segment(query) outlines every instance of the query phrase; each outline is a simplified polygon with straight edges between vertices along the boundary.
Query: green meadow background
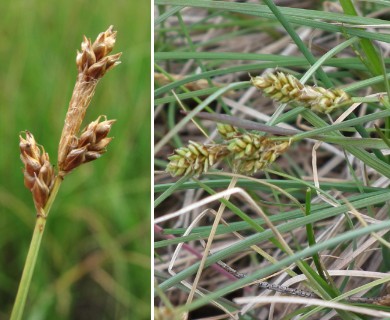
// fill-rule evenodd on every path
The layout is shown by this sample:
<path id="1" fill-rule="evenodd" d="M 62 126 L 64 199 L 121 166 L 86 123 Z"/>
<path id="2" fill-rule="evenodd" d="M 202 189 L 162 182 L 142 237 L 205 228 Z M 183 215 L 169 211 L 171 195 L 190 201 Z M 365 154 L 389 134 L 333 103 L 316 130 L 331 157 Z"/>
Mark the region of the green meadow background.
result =
<path id="1" fill-rule="evenodd" d="M 57 159 L 57 148 L 65 115 L 76 77 L 75 57 L 84 35 L 93 39 L 112 24 L 118 32 L 117 44 L 112 53 L 123 52 L 121 65 L 109 72 L 100 82 L 87 114 L 85 123 L 94 120 L 100 115 L 106 115 L 110 119 L 117 119 L 110 135 L 115 137 L 103 158 L 82 166 L 65 178 L 49 216 L 23 319 L 150 319 L 150 81 L 150 1 L 87 1 L 7 0 L 0 3 L 0 188 L 0 319 L 8 319 L 12 307 L 35 222 L 35 213 L 30 191 L 23 186 L 22 164 L 19 158 L 19 133 L 27 129 L 33 133 L 38 143 L 44 146 L 54 165 Z"/>

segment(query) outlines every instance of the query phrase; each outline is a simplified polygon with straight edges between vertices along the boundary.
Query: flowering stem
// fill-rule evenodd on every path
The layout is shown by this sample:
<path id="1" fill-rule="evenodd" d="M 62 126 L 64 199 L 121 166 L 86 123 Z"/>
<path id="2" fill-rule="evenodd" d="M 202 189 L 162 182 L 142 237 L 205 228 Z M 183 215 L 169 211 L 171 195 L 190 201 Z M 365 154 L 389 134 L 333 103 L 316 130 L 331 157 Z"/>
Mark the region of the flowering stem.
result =
<path id="1" fill-rule="evenodd" d="M 11 314 L 10 320 L 18 320 L 22 319 L 22 317 L 27 297 L 38 254 L 45 227 L 47 216 L 55 199 L 60 186 L 63 179 L 58 174 L 54 182 L 53 188 L 50 194 L 47 202 L 43 210 L 46 215 L 45 217 L 40 215 L 37 218 L 32 238 L 27 256 L 24 267 L 21 279 L 19 285 L 18 290 Z"/>
<path id="2" fill-rule="evenodd" d="M 303 133 L 303 131 L 273 126 L 268 125 L 249 120 L 244 119 L 240 119 L 236 117 L 223 114 L 212 113 L 204 112 L 200 112 L 196 114 L 197 118 L 215 121 L 222 123 L 229 124 L 243 129 L 260 131 L 276 135 L 288 136 Z M 186 112 L 181 112 L 184 114 L 189 114 Z"/>
<path id="3" fill-rule="evenodd" d="M 108 55 L 114 47 L 116 34 L 111 25 L 107 31 L 99 34 L 95 43 L 85 37 L 81 47 L 82 51 L 77 53 L 76 62 L 79 72 L 60 140 L 58 155 L 58 174 L 54 177 L 54 171 L 49 161 L 49 157 L 42 147 L 38 147 L 32 134 L 26 130 L 26 138 L 20 137 L 21 158 L 25 166 L 24 173 L 24 184 L 32 193 L 37 213 L 37 218 L 33 234 L 10 319 L 15 320 L 20 320 L 22 317 L 44 230 L 48 214 L 55 199 L 64 176 L 79 165 L 97 159 L 106 151 L 106 147 L 112 138 L 106 138 L 115 120 L 106 120 L 99 122 L 100 117 L 89 125 L 82 133 L 80 137 L 75 137 L 79 130 L 99 79 L 103 77 L 107 71 L 119 64 L 120 53 L 113 55 Z"/>

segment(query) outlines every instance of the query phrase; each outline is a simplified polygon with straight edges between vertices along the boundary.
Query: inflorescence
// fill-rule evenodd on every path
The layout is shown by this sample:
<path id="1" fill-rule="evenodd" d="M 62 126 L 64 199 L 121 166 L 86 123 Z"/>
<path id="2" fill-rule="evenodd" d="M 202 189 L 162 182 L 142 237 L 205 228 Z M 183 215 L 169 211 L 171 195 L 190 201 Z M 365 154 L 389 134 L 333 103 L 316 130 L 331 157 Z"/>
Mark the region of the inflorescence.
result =
<path id="1" fill-rule="evenodd" d="M 167 157 L 170 161 L 165 170 L 174 176 L 189 175 L 197 176 L 206 172 L 218 161 L 229 158 L 233 164 L 233 171 L 245 174 L 252 174 L 263 169 L 275 161 L 279 155 L 286 151 L 291 143 L 284 141 L 278 141 L 257 133 L 241 133 L 237 128 L 227 124 L 217 124 L 218 131 L 224 142 L 220 144 L 201 144 L 191 141 L 188 146 L 176 149 L 174 155 Z M 251 77 L 251 84 L 262 91 L 265 95 L 279 102 L 286 103 L 293 103 L 310 109 L 316 112 L 328 114 L 339 107 L 352 103 L 351 97 L 344 91 L 340 89 L 327 89 L 320 87 L 305 85 L 292 75 L 281 72 L 275 72 L 263 76 Z"/>
<path id="2" fill-rule="evenodd" d="M 264 76 L 251 77 L 251 82 L 257 89 L 262 90 L 263 93 L 274 100 L 284 103 L 294 102 L 298 105 L 309 108 L 315 112 L 329 114 L 341 105 L 352 103 L 351 97 L 344 91 L 340 89 L 327 89 L 320 87 L 311 86 L 302 84 L 299 80 L 292 75 L 281 72 L 277 72 L 275 73 L 270 73 Z"/>
<path id="3" fill-rule="evenodd" d="M 119 64 L 120 53 L 109 55 L 115 45 L 116 37 L 116 33 L 111 25 L 105 32 L 100 33 L 93 43 L 85 37 L 81 45 L 81 52 L 77 52 L 76 63 L 78 74 L 66 117 L 58 149 L 58 170 L 56 174 L 54 168 L 50 163 L 49 156 L 42 146 L 38 146 L 32 134 L 27 130 L 24 137 L 20 136 L 20 143 L 21 159 L 24 164 L 24 184 L 32 193 L 38 216 L 45 216 L 44 208 L 49 199 L 56 177 L 62 178 L 71 171 L 81 165 L 96 159 L 106 152 L 106 148 L 112 139 L 107 137 L 115 120 L 107 120 L 105 116 L 99 116 L 97 120 L 91 122 L 80 134 L 79 131 L 87 109 L 93 96 L 98 82 L 107 72 Z"/>
<path id="4" fill-rule="evenodd" d="M 232 163 L 234 171 L 246 174 L 253 174 L 269 165 L 275 161 L 279 155 L 286 151 L 289 146 L 289 142 L 285 141 L 276 141 L 261 135 L 254 133 L 240 133 L 237 128 L 226 124 L 218 124 L 217 128 L 220 135 L 225 141 L 219 144 L 200 144 L 190 141 L 188 146 L 180 148 L 175 150 L 175 154 L 168 158 L 170 161 L 166 169 L 172 176 L 193 175 L 197 176 L 208 171 L 211 166 L 223 159 L 230 159 Z"/>

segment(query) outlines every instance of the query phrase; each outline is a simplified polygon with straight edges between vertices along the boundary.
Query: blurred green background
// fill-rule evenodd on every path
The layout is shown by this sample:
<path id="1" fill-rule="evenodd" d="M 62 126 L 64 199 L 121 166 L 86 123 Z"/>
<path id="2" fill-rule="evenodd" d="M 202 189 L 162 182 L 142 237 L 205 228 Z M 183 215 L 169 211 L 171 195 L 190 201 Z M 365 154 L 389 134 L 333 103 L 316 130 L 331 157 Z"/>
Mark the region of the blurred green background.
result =
<path id="1" fill-rule="evenodd" d="M 110 135 L 115 137 L 104 156 L 96 161 L 82 166 L 65 178 L 49 216 L 23 319 L 150 319 L 150 93 L 150 1 L 88 1 L 6 0 L 0 2 L 0 60 L 0 171 L 0 310 L 0 319 L 8 319 L 12 307 L 35 222 L 35 213 L 30 191 L 24 188 L 21 162 L 19 158 L 19 133 L 27 128 L 45 148 L 54 165 L 57 159 L 57 147 L 65 115 L 76 77 L 75 58 L 84 34 L 93 40 L 112 24 L 118 32 L 116 46 L 113 53 L 122 52 L 122 64 L 107 74 L 100 82 L 87 114 L 85 123 L 95 120 L 100 114 L 116 120 Z"/>

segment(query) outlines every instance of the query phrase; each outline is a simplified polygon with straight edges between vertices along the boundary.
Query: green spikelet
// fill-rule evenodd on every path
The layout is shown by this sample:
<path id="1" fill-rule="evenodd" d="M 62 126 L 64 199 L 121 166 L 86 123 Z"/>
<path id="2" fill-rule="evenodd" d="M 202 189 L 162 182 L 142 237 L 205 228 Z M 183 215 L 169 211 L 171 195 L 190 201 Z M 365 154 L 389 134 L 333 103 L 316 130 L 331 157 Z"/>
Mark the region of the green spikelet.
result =
<path id="1" fill-rule="evenodd" d="M 229 124 L 217 123 L 217 128 L 218 132 L 223 139 L 227 140 L 231 139 L 236 136 L 240 134 L 236 127 L 233 126 Z"/>
<path id="2" fill-rule="evenodd" d="M 293 76 L 289 74 L 285 74 L 281 72 L 277 72 L 276 74 L 270 73 L 263 77 L 259 76 L 255 77 L 251 77 L 251 83 L 257 88 L 263 91 L 266 96 L 268 96 L 274 100 L 284 103 L 287 103 L 292 101 L 296 101 L 299 97 L 304 87 L 302 83 L 298 79 Z"/>
<path id="3" fill-rule="evenodd" d="M 272 140 L 266 137 L 251 133 L 243 134 L 239 133 L 234 127 L 227 125 L 219 125 L 219 129 L 223 136 L 230 136 L 231 133 L 234 137 L 230 139 L 226 139 L 226 142 L 222 144 L 214 144 L 204 145 L 191 141 L 189 142 L 188 146 L 176 149 L 174 154 L 167 159 L 170 161 L 165 170 L 173 176 L 181 176 L 192 175 L 197 176 L 208 171 L 210 167 L 219 161 L 229 157 L 232 161 L 234 171 L 246 174 L 252 174 L 266 167 L 275 161 L 279 155 L 286 151 L 289 146 L 289 142 Z"/>
<path id="4" fill-rule="evenodd" d="M 251 77 L 251 83 L 265 94 L 274 100 L 284 103 L 295 102 L 300 106 L 303 106 L 319 113 L 330 113 L 341 105 L 347 105 L 352 103 L 351 97 L 347 93 L 340 89 L 326 89 L 322 87 L 318 87 L 303 85 L 298 79 L 291 75 L 280 72 L 275 73 L 271 73 L 264 76 Z"/>
<path id="5" fill-rule="evenodd" d="M 332 112 L 339 107 L 340 104 L 351 104 L 352 102 L 351 98 L 347 93 L 340 89 L 326 89 L 321 87 L 317 87 L 305 86 L 305 90 L 303 90 L 299 100 L 304 101 L 308 104 L 310 109 L 316 112 L 328 114 Z"/>
<path id="6" fill-rule="evenodd" d="M 225 145 L 202 145 L 192 141 L 190 141 L 188 146 L 180 148 L 175 150 L 175 154 L 167 158 L 170 160 L 170 161 L 166 169 L 172 176 L 193 175 L 197 176 L 208 171 L 210 167 L 223 158 L 229 153 Z"/>
<path id="7" fill-rule="evenodd" d="M 234 156 L 233 164 L 236 171 L 247 174 L 252 174 L 266 167 L 275 161 L 279 155 L 286 151 L 289 146 L 289 142 L 283 141 L 273 141 L 266 137 L 254 134 L 246 134 L 242 136 L 234 139 L 229 144 L 228 148 Z"/>

